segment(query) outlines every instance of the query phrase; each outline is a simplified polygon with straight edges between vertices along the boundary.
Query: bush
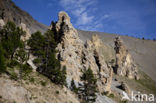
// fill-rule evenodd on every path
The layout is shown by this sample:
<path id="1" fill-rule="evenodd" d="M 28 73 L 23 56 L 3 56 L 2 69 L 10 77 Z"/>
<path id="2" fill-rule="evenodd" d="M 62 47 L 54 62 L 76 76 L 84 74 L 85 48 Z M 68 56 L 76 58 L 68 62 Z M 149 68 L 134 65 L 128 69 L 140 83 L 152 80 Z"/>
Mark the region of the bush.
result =
<path id="1" fill-rule="evenodd" d="M 34 83 L 34 81 L 35 81 L 33 77 L 32 78 L 31 77 L 29 81 L 32 83 Z"/>
<path id="2" fill-rule="evenodd" d="M 46 81 L 42 81 L 40 82 L 42 86 L 46 86 L 47 82 L 46 84 Z"/>
<path id="3" fill-rule="evenodd" d="M 17 74 L 13 72 L 13 73 L 10 74 L 10 79 L 17 80 L 18 80 L 18 78 Z"/>
<path id="4" fill-rule="evenodd" d="M 22 68 L 22 74 L 27 75 L 32 72 L 32 68 L 27 64 L 23 64 L 21 70 Z"/>
<path id="5" fill-rule="evenodd" d="M 114 98 L 114 94 L 111 93 L 108 97 L 113 98 Z"/>
<path id="6" fill-rule="evenodd" d="M 10 63 L 9 62 L 7 66 L 11 68 L 14 68 L 12 67 L 16 66 L 20 64 L 15 60 L 11 60 Z"/>
<path id="7" fill-rule="evenodd" d="M 57 89 L 56 94 L 59 94 L 59 91 Z"/>
<path id="8" fill-rule="evenodd" d="M 41 60 L 37 58 L 33 60 L 33 63 L 37 65 L 38 64 L 42 61 Z"/>

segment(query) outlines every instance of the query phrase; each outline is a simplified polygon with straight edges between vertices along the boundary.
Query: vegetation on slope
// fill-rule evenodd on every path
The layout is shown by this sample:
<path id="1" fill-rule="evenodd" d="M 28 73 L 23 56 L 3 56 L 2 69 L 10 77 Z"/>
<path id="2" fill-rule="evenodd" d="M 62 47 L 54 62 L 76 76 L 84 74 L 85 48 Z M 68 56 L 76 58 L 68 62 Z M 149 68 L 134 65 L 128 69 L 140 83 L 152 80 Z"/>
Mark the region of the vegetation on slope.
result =
<path id="1" fill-rule="evenodd" d="M 49 30 L 43 35 L 39 32 L 34 33 L 28 42 L 28 43 L 25 42 L 21 40 L 21 36 L 25 35 L 25 31 L 21 30 L 23 29 L 18 27 L 12 22 L 8 22 L 0 31 L 0 72 L 3 73 L 5 72 L 6 73 L 12 78 L 16 80 L 18 79 L 22 79 L 23 75 L 27 74 L 30 71 L 32 71 L 31 67 L 27 64 L 27 60 L 29 59 L 29 52 L 30 52 L 35 56 L 37 57 L 36 62 L 35 62 L 38 68 L 38 71 L 46 76 L 53 82 L 57 84 L 64 85 L 66 85 L 66 68 L 61 66 L 60 62 L 56 59 L 55 55 L 56 53 L 55 49 L 56 47 L 56 43 L 54 38 L 54 34 L 53 32 Z M 13 69 L 15 68 L 19 68 L 19 69 L 18 73 L 12 72 L 14 71 Z M 26 50 L 26 45 L 27 43 L 30 47 L 30 51 Z"/>

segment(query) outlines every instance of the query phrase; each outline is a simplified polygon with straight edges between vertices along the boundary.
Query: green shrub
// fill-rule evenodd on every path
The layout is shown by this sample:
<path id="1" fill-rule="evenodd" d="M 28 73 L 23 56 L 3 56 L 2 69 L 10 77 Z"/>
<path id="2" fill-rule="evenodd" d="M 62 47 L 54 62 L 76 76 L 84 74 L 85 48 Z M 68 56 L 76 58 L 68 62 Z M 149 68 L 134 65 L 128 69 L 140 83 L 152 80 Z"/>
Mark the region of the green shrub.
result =
<path id="1" fill-rule="evenodd" d="M 46 86 L 47 82 L 46 84 L 46 81 L 42 81 L 40 82 L 42 86 Z"/>
<path id="2" fill-rule="evenodd" d="M 37 58 L 33 60 L 34 65 L 35 64 L 39 64 L 41 61 L 41 60 Z"/>
<path id="3" fill-rule="evenodd" d="M 32 79 L 31 77 L 29 81 L 32 83 L 34 83 L 35 80 L 32 76 Z"/>
<path id="4" fill-rule="evenodd" d="M 32 72 L 32 68 L 27 64 L 23 64 L 22 67 L 22 72 L 26 75 Z"/>
<path id="5" fill-rule="evenodd" d="M 111 93 L 108 97 L 113 98 L 114 98 L 114 94 Z"/>
<path id="6" fill-rule="evenodd" d="M 20 64 L 15 60 L 11 60 L 10 63 L 9 62 L 7 66 L 11 68 L 15 67 L 16 66 Z"/>
<path id="7" fill-rule="evenodd" d="M 17 80 L 18 80 L 18 75 L 17 74 L 13 72 L 14 73 L 10 74 L 10 79 Z"/>
<path id="8" fill-rule="evenodd" d="M 56 94 L 59 94 L 59 91 L 57 89 Z"/>

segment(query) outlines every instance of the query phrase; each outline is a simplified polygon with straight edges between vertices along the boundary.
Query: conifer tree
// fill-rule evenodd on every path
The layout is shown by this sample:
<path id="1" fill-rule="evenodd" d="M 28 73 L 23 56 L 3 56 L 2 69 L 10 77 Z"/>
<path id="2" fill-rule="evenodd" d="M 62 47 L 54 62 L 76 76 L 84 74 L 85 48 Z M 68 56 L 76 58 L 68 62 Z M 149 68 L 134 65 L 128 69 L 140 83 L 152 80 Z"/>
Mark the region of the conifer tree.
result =
<path id="1" fill-rule="evenodd" d="M 55 49 L 57 44 L 55 40 L 54 33 L 53 31 L 49 30 L 43 35 L 42 36 L 41 32 L 37 32 L 33 34 L 32 35 L 32 36 L 28 42 L 28 44 L 31 48 L 30 50 L 34 55 L 38 57 L 36 60 L 37 60 L 38 64 L 41 64 L 39 65 L 38 66 L 38 71 L 46 76 L 53 82 L 60 85 L 66 85 L 66 67 L 64 67 L 62 68 L 59 60 L 57 59 L 56 58 L 56 51 Z"/>
<path id="2" fill-rule="evenodd" d="M 70 86 L 71 91 L 76 92 L 74 93 L 78 93 L 78 89 L 75 84 L 74 80 L 72 78 L 71 84 L 71 88 Z"/>
<path id="3" fill-rule="evenodd" d="M 4 51 L 1 45 L 0 46 L 0 73 L 1 73 L 5 72 L 6 66 L 5 67 L 5 62 Z"/>
<path id="4" fill-rule="evenodd" d="M 94 75 L 92 70 L 89 68 L 88 67 L 88 71 L 87 69 L 83 74 L 81 78 L 83 82 L 84 80 L 84 84 L 79 87 L 81 88 L 79 88 L 81 92 L 79 92 L 83 95 L 81 95 L 83 100 L 86 102 L 90 102 L 88 103 L 93 102 L 96 100 L 97 87 L 97 83 L 96 85 L 97 80 Z"/>
<path id="5" fill-rule="evenodd" d="M 24 35 L 25 35 L 25 33 L 21 28 L 17 27 L 16 26 L 13 22 L 9 22 L 2 28 L 4 29 L 0 30 L 1 38 L 1 43 L 3 48 L 5 52 L 5 57 L 9 59 L 13 59 L 13 56 L 17 48 L 22 45 L 21 36 Z"/>

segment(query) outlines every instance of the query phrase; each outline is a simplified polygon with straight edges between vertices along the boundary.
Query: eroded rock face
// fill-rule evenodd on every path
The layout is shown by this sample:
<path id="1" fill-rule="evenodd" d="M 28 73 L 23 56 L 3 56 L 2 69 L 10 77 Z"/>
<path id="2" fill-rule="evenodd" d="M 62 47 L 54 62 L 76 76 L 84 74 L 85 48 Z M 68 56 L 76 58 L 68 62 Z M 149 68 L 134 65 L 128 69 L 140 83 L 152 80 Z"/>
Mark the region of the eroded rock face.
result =
<path id="1" fill-rule="evenodd" d="M 0 30 L 5 24 L 3 20 L 4 19 L 0 19 Z"/>
<path id="2" fill-rule="evenodd" d="M 18 26 L 21 28 L 25 31 L 26 34 L 25 35 L 21 37 L 21 40 L 25 41 L 29 39 L 31 37 L 30 32 L 31 31 L 27 28 L 26 24 L 22 23 Z"/>
<path id="3" fill-rule="evenodd" d="M 125 76 L 126 76 L 131 79 L 138 79 L 138 71 L 137 67 L 128 51 L 124 45 L 123 46 L 123 41 L 119 38 L 121 37 L 116 37 L 115 40 L 115 49 L 114 47 L 116 54 L 116 64 L 115 71 L 118 75 Z"/>
<path id="4" fill-rule="evenodd" d="M 53 30 L 55 29 L 57 33 L 61 40 L 58 44 L 56 49 L 57 49 L 58 52 L 57 57 L 61 62 L 61 64 L 66 66 L 67 70 L 67 77 L 72 78 L 78 82 L 82 82 L 81 81 L 80 77 L 82 76 L 82 72 L 90 67 L 93 71 L 93 72 L 96 76 L 98 79 L 98 83 L 97 81 L 98 87 L 100 92 L 109 91 L 110 91 L 110 87 L 112 78 L 112 71 L 111 67 L 106 64 L 102 55 L 102 54 L 99 49 L 102 43 L 102 42 L 97 35 L 92 36 L 92 40 L 88 40 L 85 44 L 81 39 L 80 41 L 77 30 L 74 28 L 70 22 L 70 19 L 68 15 L 64 12 L 60 12 L 59 15 L 59 19 L 56 24 L 51 26 L 52 31 Z"/>

